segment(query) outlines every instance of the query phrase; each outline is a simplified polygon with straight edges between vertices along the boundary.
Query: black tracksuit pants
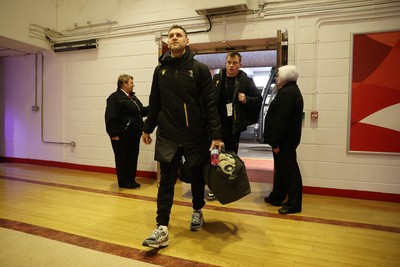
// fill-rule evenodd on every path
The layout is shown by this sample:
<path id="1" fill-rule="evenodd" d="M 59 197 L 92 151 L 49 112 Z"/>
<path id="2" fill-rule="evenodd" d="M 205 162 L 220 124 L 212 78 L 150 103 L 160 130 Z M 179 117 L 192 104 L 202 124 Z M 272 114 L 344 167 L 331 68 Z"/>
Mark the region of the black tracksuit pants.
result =
<path id="1" fill-rule="evenodd" d="M 237 133 L 233 134 L 232 132 L 232 128 L 226 127 L 225 129 L 223 126 L 222 131 L 222 140 L 224 143 L 224 147 L 225 151 L 232 151 L 236 153 L 237 155 L 239 146 L 240 138 L 241 133 Z"/>
<path id="2" fill-rule="evenodd" d="M 183 153 L 183 149 L 179 149 L 170 163 L 164 162 L 160 162 L 160 169 L 161 175 L 157 198 L 157 216 L 156 220 L 158 225 L 163 225 L 168 226 L 169 223 L 171 210 L 173 202 L 174 192 L 174 188 L 176 183 L 178 170 Z M 201 209 L 205 204 L 204 198 L 205 182 L 203 175 L 203 170 L 204 164 L 199 166 L 191 167 L 190 172 L 192 176 L 191 181 L 192 201 L 193 209 Z"/>
<path id="3" fill-rule="evenodd" d="M 118 183 L 119 187 L 123 187 L 127 186 L 135 181 L 137 170 L 138 157 L 139 153 L 140 140 L 141 134 L 133 134 L 129 129 L 120 135 L 120 140 L 111 140 L 115 158 L 116 171 L 117 175 Z"/>
<path id="4" fill-rule="evenodd" d="M 274 175 L 273 190 L 268 198 L 269 202 L 276 203 L 282 203 L 286 196 L 286 193 L 288 196 L 288 201 L 282 207 L 295 211 L 301 211 L 302 207 L 302 179 L 299 167 L 297 161 L 297 155 L 295 150 L 287 150 L 283 149 L 277 154 L 273 153 L 274 163 Z"/>

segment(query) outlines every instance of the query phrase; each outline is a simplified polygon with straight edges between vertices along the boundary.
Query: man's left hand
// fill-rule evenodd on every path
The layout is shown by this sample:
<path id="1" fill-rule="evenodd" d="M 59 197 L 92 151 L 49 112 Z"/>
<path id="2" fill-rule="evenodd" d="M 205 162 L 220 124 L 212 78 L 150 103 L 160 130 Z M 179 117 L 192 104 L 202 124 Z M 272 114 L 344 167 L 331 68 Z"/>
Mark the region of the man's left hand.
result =
<path id="1" fill-rule="evenodd" d="M 247 102 L 246 95 L 243 93 L 239 93 L 238 95 L 238 99 L 241 103 L 246 104 Z"/>

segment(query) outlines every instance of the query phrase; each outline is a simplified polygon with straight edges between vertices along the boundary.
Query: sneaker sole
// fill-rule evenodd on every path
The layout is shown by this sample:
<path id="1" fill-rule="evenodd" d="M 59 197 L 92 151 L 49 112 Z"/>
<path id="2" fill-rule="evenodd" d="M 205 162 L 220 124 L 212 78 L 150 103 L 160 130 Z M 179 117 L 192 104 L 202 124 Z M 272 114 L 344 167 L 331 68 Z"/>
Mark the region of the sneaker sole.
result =
<path id="1" fill-rule="evenodd" d="M 203 224 L 198 226 L 194 226 L 190 225 L 190 230 L 193 231 L 198 231 L 204 228 L 203 227 L 204 222 L 203 220 Z"/>
<path id="2" fill-rule="evenodd" d="M 169 245 L 169 241 L 167 241 L 160 243 L 154 243 L 154 244 L 146 242 L 145 240 L 142 244 L 144 246 L 156 248 L 163 247 L 165 247 Z"/>

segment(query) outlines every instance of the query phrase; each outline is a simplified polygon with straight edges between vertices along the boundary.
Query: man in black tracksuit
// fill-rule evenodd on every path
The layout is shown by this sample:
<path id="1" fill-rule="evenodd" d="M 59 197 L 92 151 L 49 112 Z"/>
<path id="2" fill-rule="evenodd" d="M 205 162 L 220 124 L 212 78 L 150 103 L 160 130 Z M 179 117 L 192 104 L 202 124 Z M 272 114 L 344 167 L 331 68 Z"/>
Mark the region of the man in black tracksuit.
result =
<path id="1" fill-rule="evenodd" d="M 161 178 L 157 198 L 157 229 L 143 242 L 143 246 L 159 247 L 168 246 L 168 228 L 179 164 L 183 154 L 190 168 L 192 176 L 191 184 L 193 212 L 190 227 L 191 231 L 200 230 L 203 225 L 203 217 L 201 209 L 205 204 L 204 197 L 205 182 L 203 176 L 203 168 L 210 155 L 210 150 L 214 147 L 222 148 L 220 120 L 211 83 L 211 75 L 206 65 L 196 61 L 199 71 L 194 74 L 194 55 L 190 50 L 186 31 L 180 25 L 173 25 L 168 33 L 168 44 L 169 50 L 159 58 L 160 65 L 155 69 L 150 96 L 148 115 L 144 125 L 142 139 L 145 144 L 150 144 L 152 140 L 149 134 L 158 126 L 156 135 L 155 158 L 160 164 Z M 200 81 L 201 85 L 195 82 Z"/>
<path id="2" fill-rule="evenodd" d="M 302 208 L 302 179 L 299 167 L 297 161 L 296 149 L 300 142 L 302 128 L 303 106 L 304 105 L 302 95 L 297 84 L 298 72 L 296 67 L 292 65 L 283 66 L 278 69 L 277 84 L 277 95 L 271 103 L 266 116 L 265 123 L 265 143 L 267 143 L 273 148 L 274 166 L 274 177 L 273 190 L 269 196 L 265 197 L 265 201 L 275 206 L 283 206 L 278 210 L 280 214 L 287 214 L 301 212 Z M 287 195 L 287 201 L 284 201 Z"/>

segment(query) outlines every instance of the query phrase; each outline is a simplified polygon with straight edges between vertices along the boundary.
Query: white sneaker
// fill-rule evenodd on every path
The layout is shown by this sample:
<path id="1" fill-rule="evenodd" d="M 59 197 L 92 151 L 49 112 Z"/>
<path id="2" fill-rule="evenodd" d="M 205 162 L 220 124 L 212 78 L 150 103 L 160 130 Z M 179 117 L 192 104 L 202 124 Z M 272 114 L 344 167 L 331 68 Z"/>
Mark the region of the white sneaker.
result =
<path id="1" fill-rule="evenodd" d="M 200 210 L 194 210 L 192 216 L 190 228 L 191 231 L 194 231 L 201 230 L 203 226 L 204 221 L 203 218 L 202 211 Z"/>
<path id="2" fill-rule="evenodd" d="M 210 200 L 215 200 L 216 198 L 215 194 L 211 191 L 210 190 L 207 194 L 207 199 Z"/>
<path id="3" fill-rule="evenodd" d="M 169 227 L 160 225 L 157 229 L 155 229 L 149 237 L 143 241 L 142 245 L 156 248 L 160 247 L 164 247 L 168 246 L 169 242 L 169 237 L 168 228 Z"/>

